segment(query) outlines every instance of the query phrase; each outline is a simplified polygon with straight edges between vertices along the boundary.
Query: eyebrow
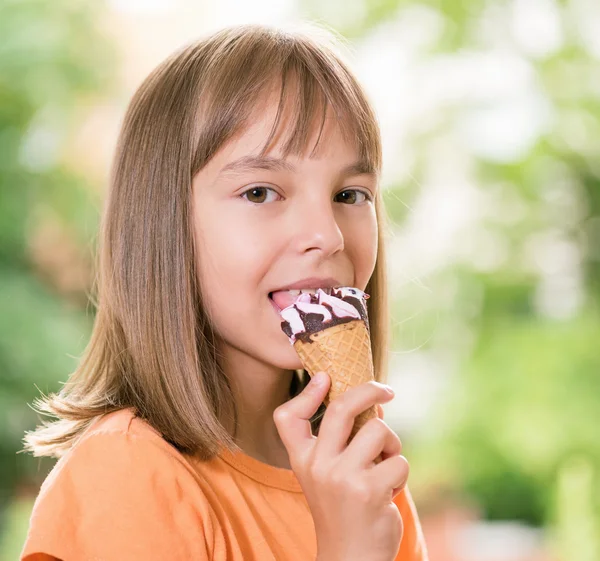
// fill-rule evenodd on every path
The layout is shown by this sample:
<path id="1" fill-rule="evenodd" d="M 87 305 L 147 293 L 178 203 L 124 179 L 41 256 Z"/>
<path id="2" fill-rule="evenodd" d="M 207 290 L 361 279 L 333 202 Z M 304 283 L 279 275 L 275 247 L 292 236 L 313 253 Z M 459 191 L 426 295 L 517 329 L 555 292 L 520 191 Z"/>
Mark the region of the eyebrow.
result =
<path id="1" fill-rule="evenodd" d="M 296 172 L 297 170 L 295 166 L 284 159 L 267 156 L 246 155 L 225 165 L 220 171 L 218 175 L 235 175 L 250 171 L 261 170 L 276 171 Z M 367 162 L 359 160 L 348 165 L 340 170 L 340 176 L 345 177 L 359 175 L 369 175 L 376 179 L 378 174 Z"/>

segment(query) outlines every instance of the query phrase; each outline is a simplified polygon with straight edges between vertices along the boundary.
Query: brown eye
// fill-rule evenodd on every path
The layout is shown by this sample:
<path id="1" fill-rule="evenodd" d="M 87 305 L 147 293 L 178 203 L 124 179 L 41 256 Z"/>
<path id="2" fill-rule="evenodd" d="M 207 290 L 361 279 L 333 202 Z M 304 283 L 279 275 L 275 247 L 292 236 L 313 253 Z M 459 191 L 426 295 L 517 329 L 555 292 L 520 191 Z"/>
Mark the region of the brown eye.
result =
<path id="1" fill-rule="evenodd" d="M 337 195 L 337 197 L 340 197 L 345 204 L 349 204 L 353 205 L 357 203 L 357 198 L 360 203 L 371 200 L 370 196 L 363 192 L 358 190 L 353 189 L 349 189 L 342 192 Z M 362 197 L 362 199 L 359 198 Z"/>
<path id="2" fill-rule="evenodd" d="M 277 194 L 273 189 L 265 187 L 254 187 L 243 193 L 240 195 L 250 202 L 256 204 L 261 204 L 266 202 L 267 196 L 269 191 L 277 195 Z"/>

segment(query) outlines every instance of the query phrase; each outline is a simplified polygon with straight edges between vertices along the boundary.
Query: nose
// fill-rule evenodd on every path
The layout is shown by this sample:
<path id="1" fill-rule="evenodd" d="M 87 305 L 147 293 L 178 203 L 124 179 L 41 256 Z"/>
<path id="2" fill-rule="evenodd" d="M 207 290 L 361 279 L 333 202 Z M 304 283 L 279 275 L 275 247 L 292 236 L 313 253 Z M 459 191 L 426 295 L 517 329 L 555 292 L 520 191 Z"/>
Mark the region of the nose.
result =
<path id="1" fill-rule="evenodd" d="M 302 207 L 295 217 L 298 226 L 296 230 L 297 234 L 297 248 L 302 253 L 310 251 L 319 251 L 323 257 L 328 257 L 336 253 L 344 250 L 344 236 L 337 222 L 333 206 L 333 204 L 320 201 L 318 204 L 304 205 Z"/>

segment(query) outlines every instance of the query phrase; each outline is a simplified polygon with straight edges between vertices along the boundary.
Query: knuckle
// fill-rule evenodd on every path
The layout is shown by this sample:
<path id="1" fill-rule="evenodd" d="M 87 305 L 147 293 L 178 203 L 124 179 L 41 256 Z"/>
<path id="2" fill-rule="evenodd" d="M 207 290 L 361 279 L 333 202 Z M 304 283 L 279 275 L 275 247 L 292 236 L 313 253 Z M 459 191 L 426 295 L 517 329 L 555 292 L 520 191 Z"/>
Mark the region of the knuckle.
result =
<path id="1" fill-rule="evenodd" d="M 389 391 L 389 386 L 377 381 L 370 381 L 365 384 L 369 386 L 368 396 L 371 402 L 378 403 L 389 402 L 393 395 Z"/>
<path id="2" fill-rule="evenodd" d="M 304 476 L 306 472 L 306 463 L 305 459 L 300 455 L 296 455 L 289 453 L 289 459 L 290 465 L 293 471 L 297 474 L 299 478 Z"/>
<path id="3" fill-rule="evenodd" d="M 336 491 L 340 493 L 344 493 L 347 485 L 347 481 L 341 473 L 334 472 L 331 476 L 327 478 L 327 485 Z"/>
<path id="4" fill-rule="evenodd" d="M 397 454 L 401 454 L 403 450 L 403 446 L 401 441 L 400 439 L 396 437 L 396 438 L 394 441 L 394 442 L 396 449 Z"/>
<path id="5" fill-rule="evenodd" d="M 368 422 L 373 424 L 372 430 L 376 432 L 378 436 L 386 441 L 386 442 L 395 453 L 400 454 L 402 450 L 402 443 L 400 438 L 396 432 L 383 420 L 378 418 L 373 418 Z"/>
<path id="6" fill-rule="evenodd" d="M 395 440 L 399 440 L 398 436 L 394 432 L 385 421 L 379 418 L 371 418 L 367 423 L 367 425 L 370 425 L 370 431 L 372 431 L 376 438 L 382 440 L 386 440 L 390 439 Z"/>
<path id="7" fill-rule="evenodd" d="M 394 522 L 394 526 L 399 535 L 400 539 L 402 538 L 404 531 L 404 525 L 402 517 L 400 512 L 397 506 L 392 501 L 388 505 L 388 509 L 386 513 L 390 520 Z"/>
<path id="8" fill-rule="evenodd" d="M 275 409 L 273 413 L 273 417 L 274 421 L 277 426 L 285 424 L 289 418 L 289 412 L 284 406 L 280 406 Z"/>
<path id="9" fill-rule="evenodd" d="M 380 382 L 374 381 L 376 380 L 372 380 L 365 383 L 372 388 L 371 392 L 372 391 L 378 394 L 382 393 L 387 394 L 386 385 Z"/>
<path id="10" fill-rule="evenodd" d="M 309 466 L 307 470 L 310 477 L 312 481 L 319 485 L 325 485 L 330 483 L 329 478 L 329 470 L 322 465 L 318 463 L 314 463 Z"/>
<path id="11" fill-rule="evenodd" d="M 366 385 L 371 388 L 371 392 L 372 391 L 378 392 L 383 389 L 383 385 L 377 381 L 371 380 L 367 382 L 366 381 Z"/>
<path id="12" fill-rule="evenodd" d="M 349 491 L 354 499 L 362 504 L 367 504 L 372 500 L 373 496 L 373 491 L 368 483 L 364 479 L 360 478 L 355 481 L 352 485 Z"/>
<path id="13" fill-rule="evenodd" d="M 378 437 L 384 436 L 387 431 L 385 422 L 378 418 L 371 418 L 366 422 L 363 429 L 371 433 L 372 433 Z"/>
<path id="14" fill-rule="evenodd" d="M 405 479 L 408 478 L 410 471 L 410 465 L 404 456 L 398 455 L 394 457 L 396 465 L 397 463 L 397 468 L 398 472 L 403 474 Z"/>
<path id="15" fill-rule="evenodd" d="M 402 447 L 402 442 L 398 435 L 392 430 L 388 427 L 389 434 L 392 442 L 393 443 L 395 448 L 398 450 L 398 455 L 402 451 L 403 445 Z"/>
<path id="16" fill-rule="evenodd" d="M 360 483 L 357 483 L 357 479 L 356 476 L 352 476 L 338 466 L 338 467 L 331 470 L 325 477 L 325 483 L 328 489 L 333 490 L 336 496 L 345 497 L 349 495 L 352 495 L 357 485 L 360 487 Z"/>
<path id="17" fill-rule="evenodd" d="M 330 412 L 330 416 L 339 416 L 344 413 L 345 407 L 343 396 L 333 401 L 332 401 L 328 407 L 328 411 Z"/>
<path id="18" fill-rule="evenodd" d="M 328 484 L 338 491 L 347 491 L 349 484 L 350 480 L 344 470 L 339 467 L 336 469 L 332 469 L 328 476 Z"/>

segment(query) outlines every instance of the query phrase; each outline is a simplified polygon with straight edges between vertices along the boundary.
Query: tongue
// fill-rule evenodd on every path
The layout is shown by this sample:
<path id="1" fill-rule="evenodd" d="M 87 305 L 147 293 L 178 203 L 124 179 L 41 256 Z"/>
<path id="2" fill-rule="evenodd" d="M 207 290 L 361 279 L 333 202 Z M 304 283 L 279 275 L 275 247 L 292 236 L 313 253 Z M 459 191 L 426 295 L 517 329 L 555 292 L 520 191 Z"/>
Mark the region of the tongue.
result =
<path id="1" fill-rule="evenodd" d="M 280 291 L 272 293 L 272 298 L 276 305 L 282 310 L 287 307 L 291 305 L 295 302 L 296 297 L 292 295 L 287 291 Z"/>

